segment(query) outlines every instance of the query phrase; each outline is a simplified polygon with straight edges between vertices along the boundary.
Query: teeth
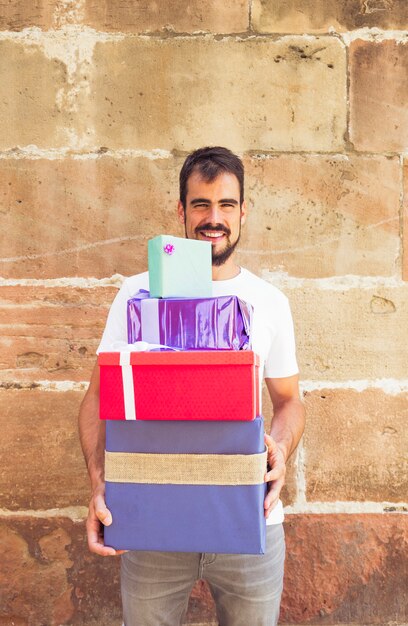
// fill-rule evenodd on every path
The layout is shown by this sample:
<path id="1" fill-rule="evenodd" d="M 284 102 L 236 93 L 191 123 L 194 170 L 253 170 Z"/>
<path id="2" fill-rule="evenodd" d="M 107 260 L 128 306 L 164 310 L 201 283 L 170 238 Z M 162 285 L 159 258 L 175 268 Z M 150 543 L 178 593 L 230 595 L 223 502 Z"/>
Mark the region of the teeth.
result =
<path id="1" fill-rule="evenodd" d="M 208 237 L 215 238 L 222 236 L 223 234 L 222 232 L 204 231 L 203 234 Z"/>

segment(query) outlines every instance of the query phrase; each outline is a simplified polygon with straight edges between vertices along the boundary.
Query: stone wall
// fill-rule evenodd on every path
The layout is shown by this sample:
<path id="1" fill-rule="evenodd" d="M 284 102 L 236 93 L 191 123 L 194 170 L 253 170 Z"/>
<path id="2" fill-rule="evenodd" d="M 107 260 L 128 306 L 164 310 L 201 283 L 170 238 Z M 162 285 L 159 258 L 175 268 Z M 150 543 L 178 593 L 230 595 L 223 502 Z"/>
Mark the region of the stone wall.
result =
<path id="1" fill-rule="evenodd" d="M 281 623 L 336 624 L 407 624 L 407 551 L 408 285 L 408 161 L 408 6 L 405 0 L 180 0 L 171 2 L 144 0 L 18 0 L 0 3 L 0 202 L 1 225 L 0 374 L 1 419 L 0 528 L 2 554 L 0 624 L 22 626 L 74 625 L 119 626 L 118 561 L 89 555 L 83 538 L 89 489 L 77 436 L 76 420 L 110 302 L 124 276 L 146 268 L 146 239 L 159 232 L 181 234 L 174 220 L 178 170 L 187 151 L 204 145 L 223 144 L 243 155 L 247 173 L 246 190 L 250 213 L 241 247 L 240 262 L 287 292 L 292 305 L 308 421 L 304 438 L 291 462 L 284 496 L 288 553 Z M 190 602 L 189 623 L 212 623 L 216 616 L 205 584 L 197 584 Z"/>

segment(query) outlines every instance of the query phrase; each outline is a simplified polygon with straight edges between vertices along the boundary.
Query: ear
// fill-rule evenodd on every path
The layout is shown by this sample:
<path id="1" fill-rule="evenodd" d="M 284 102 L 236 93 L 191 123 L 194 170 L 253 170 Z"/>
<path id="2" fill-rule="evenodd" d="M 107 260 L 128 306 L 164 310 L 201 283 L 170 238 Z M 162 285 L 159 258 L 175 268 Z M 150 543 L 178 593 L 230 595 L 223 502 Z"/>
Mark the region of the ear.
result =
<path id="1" fill-rule="evenodd" d="M 240 216 L 241 225 L 245 224 L 247 216 L 247 206 L 245 201 L 244 200 L 241 206 L 241 218 Z"/>
<path id="2" fill-rule="evenodd" d="M 183 205 L 181 201 L 179 199 L 177 207 L 178 219 L 180 223 L 184 224 L 185 220 L 185 214 Z"/>

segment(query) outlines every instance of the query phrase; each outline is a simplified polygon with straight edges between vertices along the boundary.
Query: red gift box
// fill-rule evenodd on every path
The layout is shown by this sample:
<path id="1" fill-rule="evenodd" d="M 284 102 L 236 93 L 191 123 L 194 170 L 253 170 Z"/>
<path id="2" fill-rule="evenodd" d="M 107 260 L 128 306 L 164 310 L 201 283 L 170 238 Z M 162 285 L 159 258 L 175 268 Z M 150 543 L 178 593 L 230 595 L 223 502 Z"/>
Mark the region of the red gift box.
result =
<path id="1" fill-rule="evenodd" d="M 235 420 L 251 421 L 259 414 L 259 357 L 253 351 L 173 351 L 151 352 L 108 352 L 99 354 L 98 361 L 100 368 L 100 418 L 116 420 L 134 419 L 147 420 Z"/>

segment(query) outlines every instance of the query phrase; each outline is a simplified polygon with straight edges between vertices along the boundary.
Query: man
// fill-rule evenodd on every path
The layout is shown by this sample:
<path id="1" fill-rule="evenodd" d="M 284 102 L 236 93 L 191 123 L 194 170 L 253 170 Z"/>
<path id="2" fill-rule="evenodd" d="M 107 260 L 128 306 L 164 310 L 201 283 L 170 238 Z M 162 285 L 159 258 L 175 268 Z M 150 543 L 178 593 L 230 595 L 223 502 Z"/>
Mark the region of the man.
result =
<path id="1" fill-rule="evenodd" d="M 92 485 L 92 495 L 87 523 L 89 550 L 104 556 L 122 553 L 121 582 L 125 626 L 174 626 L 181 623 L 186 610 L 191 589 L 198 578 L 206 579 L 214 597 L 221 626 L 275 625 L 278 619 L 283 577 L 284 551 L 283 510 L 279 495 L 284 482 L 286 462 L 298 443 L 304 428 L 304 410 L 299 395 L 292 319 L 287 298 L 277 289 L 236 264 L 234 254 L 248 212 L 244 198 L 244 172 L 241 160 L 226 148 L 201 148 L 188 156 L 180 173 L 180 199 L 178 203 L 178 218 L 184 225 L 185 237 L 212 242 L 213 296 L 236 295 L 254 306 L 252 338 L 253 349 L 261 356 L 261 379 L 263 370 L 274 411 L 270 436 L 265 434 L 269 468 L 265 478 L 269 488 L 264 504 L 267 521 L 267 550 L 265 555 L 234 555 L 146 552 L 120 552 L 103 545 L 103 525 L 109 525 L 113 519 L 104 502 L 104 423 L 98 419 L 99 393 L 99 373 L 95 365 L 88 391 L 82 403 L 79 418 L 80 437 Z M 139 289 L 148 287 L 148 272 L 125 280 L 112 305 L 99 350 L 108 350 L 114 341 L 126 340 L 126 301 Z M 209 403 L 216 400 L 211 397 L 211 389 L 205 389 Z"/>

